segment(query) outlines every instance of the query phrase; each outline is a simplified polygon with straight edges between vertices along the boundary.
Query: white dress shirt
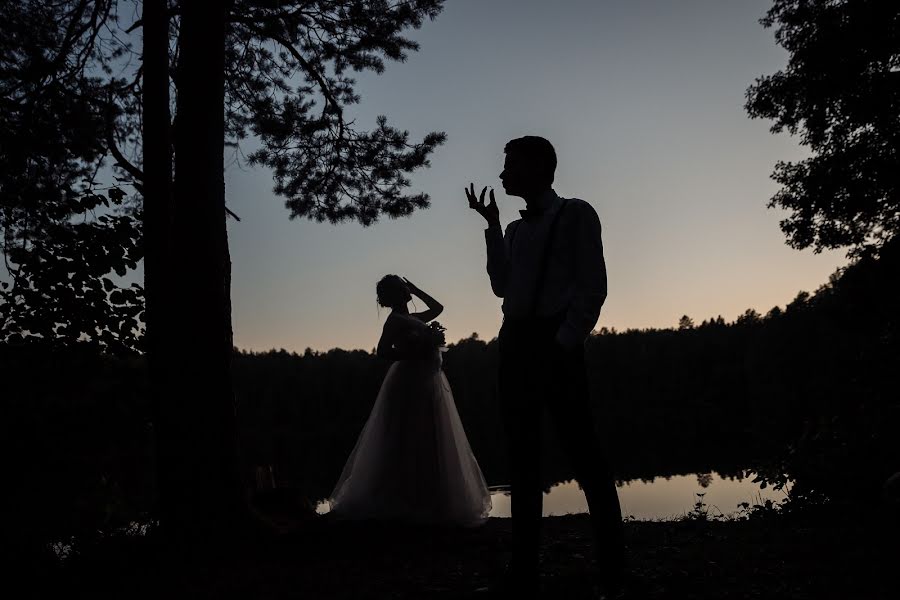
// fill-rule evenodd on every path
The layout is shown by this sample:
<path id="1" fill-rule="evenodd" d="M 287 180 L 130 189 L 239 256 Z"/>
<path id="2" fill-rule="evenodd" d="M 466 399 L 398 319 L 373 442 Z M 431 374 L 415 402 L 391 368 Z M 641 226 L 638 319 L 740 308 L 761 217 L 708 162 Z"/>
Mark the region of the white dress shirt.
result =
<path id="1" fill-rule="evenodd" d="M 607 293 L 607 278 L 601 236 L 601 225 L 595 209 L 588 202 L 573 198 L 568 201 L 556 225 L 557 229 L 549 253 L 544 282 L 535 306 L 534 316 L 551 316 L 565 311 L 565 319 L 555 338 L 564 348 L 573 349 L 584 342 L 596 324 Z M 528 220 L 518 219 L 508 224 L 504 234 L 498 225 L 485 229 L 487 252 L 487 269 L 494 294 L 503 299 L 503 313 L 506 318 L 527 317 L 531 308 L 544 248 L 554 217 L 564 202 L 551 188 L 540 199 L 541 214 Z"/>

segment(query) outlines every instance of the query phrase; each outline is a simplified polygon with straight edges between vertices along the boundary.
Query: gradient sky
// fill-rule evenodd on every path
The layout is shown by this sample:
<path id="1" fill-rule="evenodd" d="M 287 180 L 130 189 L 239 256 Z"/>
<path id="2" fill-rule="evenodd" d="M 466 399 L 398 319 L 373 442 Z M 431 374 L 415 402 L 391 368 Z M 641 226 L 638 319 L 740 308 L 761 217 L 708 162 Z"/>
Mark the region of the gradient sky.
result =
<path id="1" fill-rule="evenodd" d="M 406 63 L 391 63 L 382 76 L 366 74 L 357 78 L 362 104 L 351 111 L 360 127 L 371 128 L 380 113 L 418 140 L 430 130 L 446 131 L 449 140 L 433 154 L 431 168 L 414 174 L 412 191 L 426 191 L 433 206 L 402 220 L 385 220 L 365 229 L 354 222 L 335 226 L 290 219 L 281 199 L 273 195 L 269 171 L 231 166 L 226 173 L 227 203 L 243 220 L 229 222 L 233 270 L 233 314 L 236 346 L 244 349 L 375 348 L 387 310 L 376 308 L 374 284 L 386 272 L 404 275 L 445 304 L 442 321 L 451 342 L 475 332 L 487 339 L 495 336 L 501 321 L 500 300 L 492 296 L 484 266 L 483 219 L 467 207 L 463 186 L 495 186 L 504 224 L 516 217 L 524 202 L 504 195 L 498 179 L 506 140 L 528 134 L 545 136 L 555 145 L 559 160 L 555 188 L 560 195 L 585 199 L 596 208 L 603 224 L 610 293 L 597 327 L 634 328 L 674 326 L 684 313 L 698 321 L 719 315 L 730 321 L 749 307 L 762 311 L 788 302 L 801 290 L 813 291 L 846 261 L 842 252 L 816 254 L 787 247 L 777 223 L 783 215 L 765 205 L 778 187 L 768 178 L 775 162 L 804 156 L 795 139 L 769 134 L 769 122 L 749 120 L 743 109 L 745 91 L 755 78 L 783 67 L 787 55 L 757 22 L 771 3 L 766 0 L 556 0 L 447 0 L 444 13 L 412 35 L 422 46 Z"/>

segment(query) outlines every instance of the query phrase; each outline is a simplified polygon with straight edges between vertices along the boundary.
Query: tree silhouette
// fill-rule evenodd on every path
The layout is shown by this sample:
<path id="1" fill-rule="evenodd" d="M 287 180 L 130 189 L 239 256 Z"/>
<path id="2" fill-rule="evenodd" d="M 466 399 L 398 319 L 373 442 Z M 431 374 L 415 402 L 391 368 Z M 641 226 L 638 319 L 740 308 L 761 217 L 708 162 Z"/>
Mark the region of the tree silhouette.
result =
<path id="1" fill-rule="evenodd" d="M 790 53 L 786 69 L 758 79 L 747 91 L 746 109 L 751 117 L 772 119 L 772 131 L 800 134 L 800 142 L 811 150 L 812 157 L 796 162 L 778 162 L 772 178 L 782 186 L 768 205 L 786 209 L 791 213 L 780 224 L 792 247 L 822 249 L 847 248 L 851 257 L 877 250 L 897 233 L 900 222 L 900 179 L 896 176 L 900 146 L 900 8 L 897 3 L 878 0 L 843 2 L 776 0 L 761 22 L 765 27 L 775 27 L 776 42 Z"/>
<path id="2" fill-rule="evenodd" d="M 229 16 L 230 23 L 226 53 L 226 101 L 229 142 L 239 142 L 248 131 L 258 137 L 263 147 L 250 156 L 252 162 L 273 168 L 276 193 L 285 197 L 291 216 L 336 222 L 352 219 L 369 226 L 382 214 L 397 218 L 429 205 L 427 194 L 404 195 L 402 191 L 410 184 L 406 174 L 428 164 L 428 154 L 445 139 L 444 133 L 430 133 L 418 144 L 410 144 L 408 133 L 389 126 L 385 117 L 379 117 L 373 132 L 361 131 L 345 114 L 346 107 L 360 101 L 348 71 L 384 71 L 384 59 L 404 61 L 409 51 L 418 50 L 418 44 L 401 36 L 403 29 L 420 26 L 424 18 L 435 18 L 442 8 L 442 0 L 343 2 L 318 0 L 301 2 L 249 1 L 236 3 Z"/>
<path id="3" fill-rule="evenodd" d="M 379 116 L 372 131 L 365 131 L 344 113 L 347 106 L 361 101 L 349 71 L 382 71 L 387 60 L 402 60 L 418 46 L 402 33 L 441 12 L 442 0 L 354 2 L 246 0 L 211 4 L 160 0 L 144 3 L 141 18 L 122 19 L 115 0 L 65 0 L 47 8 L 38 3 L 4 3 L 4 11 L 20 26 L 16 37 L 4 38 L 4 46 L 23 68 L 11 70 L 12 58 L 3 63 L 4 102 L 16 108 L 13 94 L 32 78 L 83 110 L 72 119 L 77 136 L 45 129 L 49 147 L 32 152 L 51 180 L 63 173 L 72 181 L 93 169 L 119 178 L 136 192 L 131 209 L 144 218 L 140 249 L 146 251 L 147 339 L 158 456 L 161 517 L 165 529 L 198 538 L 230 533 L 245 513 L 234 440 L 235 422 L 230 367 L 232 351 L 230 277 L 223 178 L 224 151 L 252 135 L 261 143 L 250 161 L 273 169 L 276 193 L 284 197 L 291 216 L 334 222 L 354 220 L 368 226 L 381 216 L 398 217 L 429 205 L 426 193 L 406 194 L 410 173 L 429 164 L 428 157 L 445 135 L 431 132 L 418 143 Z M 50 104 L 43 115 L 47 124 L 69 113 Z M 25 137 L 21 122 L 3 123 L 3 132 Z M 103 256 L 122 256 L 131 267 L 139 254 L 104 250 Z M 29 225 L 27 238 L 35 245 L 45 232 Z M 143 56 L 132 49 L 136 31 L 144 36 Z M 41 35 L 29 41 L 28 23 L 40 24 Z M 36 209 L 50 206 L 43 197 L 28 199 Z M 47 320 L 61 317 L 36 308 L 35 314 Z M 69 207 L 61 220 L 80 212 Z M 50 151 L 61 151 L 64 157 L 56 161 Z M 129 305 L 141 302 L 136 290 Z"/>
<path id="4" fill-rule="evenodd" d="M 60 6 L 37 2 L 0 4 L 0 19 L 4 24 L 0 36 L 0 222 L 7 279 L 0 284 L 0 340 L 56 348 L 76 345 L 111 354 L 129 354 L 138 350 L 143 299 L 140 285 L 117 283 L 111 273 L 122 275 L 134 268 L 142 256 L 138 218 L 127 208 L 127 196 L 116 180 L 104 182 L 99 172 L 110 153 L 113 123 L 122 110 L 111 99 L 114 90 L 124 86 L 121 81 L 100 76 L 119 56 L 121 45 L 113 44 L 106 53 L 98 53 L 90 41 L 110 16 L 110 3 L 79 1 Z"/>
<path id="5" fill-rule="evenodd" d="M 172 531 L 202 539 L 232 534 L 244 521 L 243 487 L 237 462 L 235 412 L 230 367 L 232 352 L 230 273 L 222 161 L 225 143 L 238 143 L 249 132 L 257 136 L 263 146 L 250 159 L 274 169 L 275 192 L 285 197 L 292 215 L 336 222 L 354 218 L 366 226 L 383 214 L 400 217 L 427 205 L 427 195 L 404 196 L 401 191 L 410 184 L 406 174 L 428 164 L 428 155 L 444 136 L 430 133 L 420 144 L 409 144 L 408 134 L 389 127 L 382 116 L 372 133 L 359 132 L 344 116 L 344 107 L 360 100 L 345 70 L 384 69 L 382 57 L 401 59 L 416 45 L 400 36 L 402 29 L 420 25 L 425 16 L 436 17 L 441 2 L 332 3 L 324 2 L 233 2 L 207 6 L 187 2 L 169 13 L 178 29 L 177 56 L 173 71 L 177 93 L 173 123 L 174 171 L 170 250 L 160 254 L 171 277 L 158 305 L 167 320 L 150 375 L 167 378 L 153 389 L 158 425 L 162 516 Z"/>
<path id="6" fill-rule="evenodd" d="M 694 321 L 687 315 L 683 315 L 678 322 L 678 330 L 689 330 L 695 327 Z"/>

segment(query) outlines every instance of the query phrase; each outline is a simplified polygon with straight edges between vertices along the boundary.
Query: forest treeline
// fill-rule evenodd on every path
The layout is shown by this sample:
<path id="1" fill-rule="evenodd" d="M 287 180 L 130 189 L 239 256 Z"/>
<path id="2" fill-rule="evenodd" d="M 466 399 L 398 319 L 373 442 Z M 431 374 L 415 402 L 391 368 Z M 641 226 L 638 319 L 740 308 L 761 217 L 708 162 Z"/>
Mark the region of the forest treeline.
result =
<path id="1" fill-rule="evenodd" d="M 836 500 L 871 496 L 888 475 L 900 469 L 897 342 L 898 252 L 886 247 L 880 259 L 862 259 L 834 276 L 815 293 L 801 293 L 785 307 L 760 314 L 750 309 L 731 323 L 717 317 L 696 323 L 686 316 L 673 329 L 600 330 L 589 338 L 586 353 L 597 424 L 620 480 L 713 470 L 733 475 L 749 469 L 762 473 L 772 485 L 787 477 L 796 480 L 795 495 Z M 105 358 L 75 350 L 47 352 L 37 345 L 0 346 L 4 403 L 3 433 L 13 464 L 8 479 L 13 510 L 6 512 L 7 527 L 27 527 L 30 536 L 63 541 L 151 519 L 154 513 L 152 413 L 143 358 Z M 280 350 L 234 353 L 234 380 L 242 462 L 249 485 L 288 487 L 314 500 L 327 496 L 367 417 L 389 364 L 367 351 L 291 352 Z M 443 365 L 471 444 L 491 486 L 507 483 L 503 438 L 495 382 L 497 343 L 473 336 L 450 345 Z M 543 473 L 546 486 L 573 476 L 551 439 Z"/>

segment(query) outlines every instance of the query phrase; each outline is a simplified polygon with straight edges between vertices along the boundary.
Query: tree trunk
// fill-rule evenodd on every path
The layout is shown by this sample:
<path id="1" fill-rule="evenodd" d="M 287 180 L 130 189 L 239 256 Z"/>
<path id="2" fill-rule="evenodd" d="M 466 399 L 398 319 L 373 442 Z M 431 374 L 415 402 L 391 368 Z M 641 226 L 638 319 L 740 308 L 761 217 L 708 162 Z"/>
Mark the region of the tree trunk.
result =
<path id="1" fill-rule="evenodd" d="M 177 482 L 174 477 L 178 461 L 173 445 L 164 438 L 172 428 L 169 422 L 178 417 L 166 403 L 169 375 L 167 345 L 171 336 L 170 244 L 172 232 L 172 166 L 170 138 L 168 29 L 167 0 L 145 0 L 143 4 L 143 141 L 143 223 L 145 314 L 145 355 L 147 359 L 154 428 L 157 438 L 156 459 L 160 519 L 167 526 L 174 511 L 173 504 L 177 502 Z"/>
<path id="2" fill-rule="evenodd" d="M 172 228 L 172 246 L 168 268 L 171 284 L 171 307 L 165 329 L 167 339 L 157 342 L 156 351 L 165 354 L 165 387 L 158 390 L 159 410 L 157 437 L 161 476 L 160 486 L 163 527 L 176 537 L 200 541 L 232 536 L 246 515 L 246 503 L 238 463 L 235 409 L 230 370 L 233 347 L 230 299 L 230 270 L 224 197 L 224 51 L 227 2 L 183 2 L 176 79 L 178 94 L 176 103 L 174 204 L 176 210 Z"/>

